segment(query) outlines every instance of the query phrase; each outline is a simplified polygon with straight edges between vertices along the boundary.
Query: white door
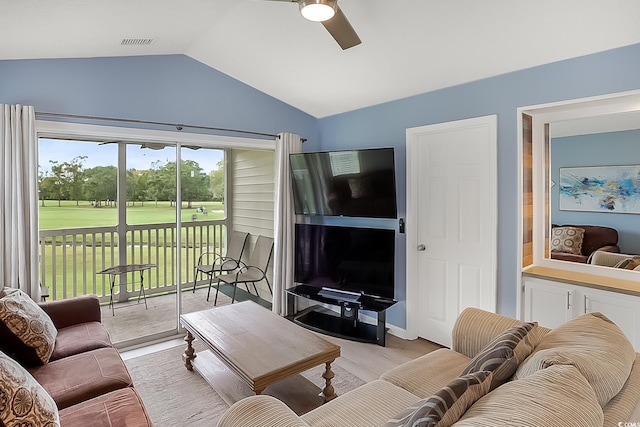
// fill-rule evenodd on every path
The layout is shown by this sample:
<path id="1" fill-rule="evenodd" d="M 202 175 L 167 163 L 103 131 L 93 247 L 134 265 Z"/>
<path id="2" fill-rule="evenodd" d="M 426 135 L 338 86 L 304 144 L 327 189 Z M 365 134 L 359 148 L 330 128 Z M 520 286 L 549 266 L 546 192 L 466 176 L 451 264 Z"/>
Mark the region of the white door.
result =
<path id="1" fill-rule="evenodd" d="M 496 115 L 407 129 L 407 294 L 408 336 L 415 330 L 419 336 L 443 345 L 450 346 L 453 325 L 458 315 L 464 308 L 472 306 L 495 312 L 496 298 L 495 272 L 496 268 L 497 189 L 496 174 Z"/>

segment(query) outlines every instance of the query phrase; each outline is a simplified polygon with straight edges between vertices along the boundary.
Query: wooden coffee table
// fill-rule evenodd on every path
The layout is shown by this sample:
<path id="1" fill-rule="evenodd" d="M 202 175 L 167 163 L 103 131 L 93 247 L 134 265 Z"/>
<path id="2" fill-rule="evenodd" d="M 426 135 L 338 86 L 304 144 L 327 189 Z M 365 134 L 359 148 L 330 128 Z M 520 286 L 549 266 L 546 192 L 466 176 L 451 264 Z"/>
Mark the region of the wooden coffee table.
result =
<path id="1" fill-rule="evenodd" d="M 192 345 L 195 336 L 201 340 L 209 350 L 245 383 L 256 394 L 261 394 L 267 386 L 325 363 L 325 370 L 322 376 L 326 382 L 321 394 L 325 402 L 337 397 L 331 382 L 334 375 L 331 369 L 331 364 L 340 354 L 340 347 L 293 323 L 251 301 L 239 303 L 181 315 L 181 323 L 187 331 L 186 341 L 187 347 L 183 355 L 184 366 L 189 370 L 195 369 L 205 376 L 194 361 L 197 356 Z"/>

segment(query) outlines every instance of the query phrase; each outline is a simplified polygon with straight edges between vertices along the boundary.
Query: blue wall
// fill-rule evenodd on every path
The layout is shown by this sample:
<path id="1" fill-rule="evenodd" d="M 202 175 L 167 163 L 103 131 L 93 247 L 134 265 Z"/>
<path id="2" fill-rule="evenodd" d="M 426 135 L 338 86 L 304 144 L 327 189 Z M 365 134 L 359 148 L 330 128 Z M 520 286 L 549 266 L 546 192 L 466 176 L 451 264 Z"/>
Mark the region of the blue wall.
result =
<path id="1" fill-rule="evenodd" d="M 499 193 L 498 272 L 498 312 L 513 316 L 516 312 L 516 281 L 519 275 L 516 265 L 518 223 L 517 210 L 518 162 L 517 153 L 516 108 L 523 106 L 630 90 L 640 89 L 640 44 L 507 74 L 321 119 L 317 119 L 182 55 L 112 58 L 0 61 L 0 103 L 21 103 L 35 106 L 37 111 L 129 118 L 156 121 L 176 122 L 268 132 L 297 132 L 310 140 L 304 146 L 305 151 L 392 146 L 396 148 L 398 215 L 406 218 L 405 128 L 494 114 L 498 114 L 498 187 Z M 396 246 L 397 254 L 396 295 L 401 298 L 405 295 L 405 235 L 398 234 Z M 405 328 L 405 310 L 402 302 L 390 310 L 387 320 L 394 325 Z M 366 226 L 397 227 L 396 221 L 370 219 Z M 359 221 L 338 218 L 334 220 L 346 225 L 363 224 Z"/>
<path id="2" fill-rule="evenodd" d="M 246 130 L 265 133 L 291 132 L 300 134 L 312 141 L 317 141 L 317 119 L 222 73 L 184 55 L 103 58 L 0 61 L 0 103 L 34 105 L 36 111 L 143 120 Z"/>
<path id="3" fill-rule="evenodd" d="M 305 150 L 320 149 L 324 150 L 369 147 L 392 146 L 396 148 L 399 197 L 398 216 L 406 218 L 406 197 L 405 136 L 407 128 L 494 114 L 498 114 L 498 296 L 497 307 L 499 312 L 511 316 L 516 315 L 516 281 L 519 275 L 517 267 L 517 236 L 520 219 L 517 215 L 518 200 L 517 111 L 518 107 L 625 91 L 640 89 L 640 43 L 631 46 L 506 74 L 326 118 L 320 120 L 320 143 L 315 146 L 305 144 Z M 404 267 L 405 253 L 405 235 L 399 235 L 396 281 L 397 296 L 405 296 L 406 273 Z M 405 327 L 404 304 L 390 310 L 387 318 L 391 324 Z M 407 230 L 411 231 L 411 224 L 407 224 Z"/>
<path id="4" fill-rule="evenodd" d="M 557 138 L 553 138 L 551 144 L 551 178 L 555 183 L 559 183 L 559 167 L 570 167 L 622 165 L 640 165 L 640 130 L 604 133 Z M 619 245 L 622 253 L 635 254 L 640 254 L 640 214 L 622 214 L 610 212 L 593 212 L 559 211 L 559 184 L 551 188 L 552 206 L 551 216 L 553 224 L 568 224 L 601 225 L 615 228 L 619 234 Z"/>

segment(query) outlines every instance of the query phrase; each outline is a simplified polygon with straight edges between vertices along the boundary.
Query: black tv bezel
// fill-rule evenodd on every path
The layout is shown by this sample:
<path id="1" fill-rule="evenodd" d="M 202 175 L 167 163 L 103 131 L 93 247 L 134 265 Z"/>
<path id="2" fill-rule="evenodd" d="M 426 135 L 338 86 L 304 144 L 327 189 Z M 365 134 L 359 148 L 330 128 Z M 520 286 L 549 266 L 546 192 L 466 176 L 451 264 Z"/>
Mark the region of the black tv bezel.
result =
<path id="1" fill-rule="evenodd" d="M 374 301 L 378 303 L 394 303 L 395 291 L 396 259 L 396 252 L 395 248 L 396 240 L 395 229 L 364 227 L 354 227 L 338 225 L 317 224 L 303 223 L 295 223 L 294 258 L 294 284 L 309 289 L 317 289 L 318 291 L 324 287 L 321 285 L 296 281 L 297 276 L 296 269 L 299 265 L 298 250 L 298 239 L 300 238 L 299 227 L 315 227 L 328 229 L 345 230 L 357 230 L 359 231 L 366 230 L 374 232 L 388 233 L 391 255 L 389 261 L 389 265 L 391 269 L 390 275 L 391 281 L 389 285 L 385 287 L 386 292 L 374 292 L 372 287 L 361 289 L 356 289 L 352 287 L 346 289 L 338 287 L 328 286 L 328 287 L 339 291 L 354 292 L 359 292 L 362 296 L 360 301 Z"/>
<path id="2" fill-rule="evenodd" d="M 376 147 L 374 148 L 348 149 L 342 150 L 334 150 L 292 153 L 289 155 L 289 159 L 291 172 L 290 176 L 292 187 L 293 206 L 296 215 L 315 216 L 362 218 L 391 219 L 397 219 L 398 215 L 398 208 L 397 204 L 398 200 L 395 159 L 395 147 Z M 362 152 L 370 152 L 373 151 L 386 151 L 390 152 L 391 162 L 392 167 L 391 172 L 391 181 L 390 185 L 392 189 L 392 193 L 391 197 L 393 206 L 393 214 L 376 214 L 372 211 L 367 214 L 338 213 L 306 212 L 297 208 L 301 204 L 296 201 L 302 198 L 298 193 L 298 187 L 296 184 L 297 179 L 294 175 L 294 170 L 291 166 L 291 160 L 292 156 L 308 156 L 320 154 L 325 154 L 329 156 L 333 153 Z M 318 176 L 311 178 L 317 181 Z"/>

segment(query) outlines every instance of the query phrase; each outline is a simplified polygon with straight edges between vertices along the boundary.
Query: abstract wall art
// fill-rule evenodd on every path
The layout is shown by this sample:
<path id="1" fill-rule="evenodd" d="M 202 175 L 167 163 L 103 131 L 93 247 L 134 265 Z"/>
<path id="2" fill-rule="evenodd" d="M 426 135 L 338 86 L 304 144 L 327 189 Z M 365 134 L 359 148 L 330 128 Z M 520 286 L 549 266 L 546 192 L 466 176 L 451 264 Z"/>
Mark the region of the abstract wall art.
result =
<path id="1" fill-rule="evenodd" d="M 559 168 L 559 206 L 560 210 L 622 213 L 640 213 L 640 165 L 625 165 L 621 166 L 569 167 Z"/>

